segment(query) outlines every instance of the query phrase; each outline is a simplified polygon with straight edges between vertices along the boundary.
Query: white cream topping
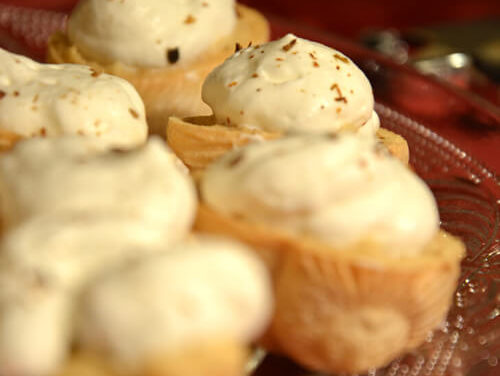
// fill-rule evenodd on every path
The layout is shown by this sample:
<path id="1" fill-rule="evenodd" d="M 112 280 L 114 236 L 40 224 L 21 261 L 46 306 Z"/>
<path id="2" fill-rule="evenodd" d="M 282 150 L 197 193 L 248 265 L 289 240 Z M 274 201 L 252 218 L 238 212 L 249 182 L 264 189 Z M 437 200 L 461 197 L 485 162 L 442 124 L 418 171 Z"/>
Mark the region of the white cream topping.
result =
<path id="1" fill-rule="evenodd" d="M 356 131 L 363 129 L 364 133 L 375 133 L 379 125 L 378 118 L 374 111 L 374 98 L 369 81 L 360 69 L 348 58 L 340 52 L 326 46 L 288 34 L 283 38 L 258 46 L 249 47 L 239 51 L 210 73 L 203 85 L 202 98 L 212 109 L 218 123 L 223 124 L 262 129 L 268 131 L 289 131 L 305 133 L 336 132 L 345 130 Z"/>
<path id="2" fill-rule="evenodd" d="M 179 244 L 167 253 L 159 254 L 116 271 L 94 285 L 85 295 L 81 309 L 80 336 L 83 346 L 102 353 L 109 354 L 114 361 L 129 370 L 136 370 L 140 363 L 149 357 L 166 354 L 173 349 L 187 349 L 200 343 L 221 340 L 233 340 L 246 344 L 261 334 L 271 315 L 271 295 L 270 282 L 264 267 L 255 256 L 242 245 L 225 240 L 206 238 L 201 238 Z"/>
<path id="3" fill-rule="evenodd" d="M 207 169 L 201 182 L 201 192 L 203 200 L 214 209 L 228 215 L 237 215 L 251 221 L 267 224 L 295 232 L 316 237 L 338 248 L 346 248 L 368 239 L 394 255 L 412 254 L 419 252 L 438 230 L 439 221 L 436 203 L 428 187 L 406 167 L 395 159 L 378 150 L 373 139 L 346 134 L 335 139 L 317 136 L 289 137 L 253 145 L 228 153 Z"/>
<path id="4" fill-rule="evenodd" d="M 193 185 L 184 167 L 161 139 L 152 138 L 146 146 L 134 152 L 112 152 L 93 157 L 95 146 L 92 141 L 84 138 L 69 138 L 43 139 L 39 138 L 27 140 L 21 143 L 12 151 L 0 159 L 0 210 L 5 227 L 11 227 L 30 217 L 41 215 L 55 215 L 69 213 L 80 213 L 104 218 L 112 223 L 119 219 L 134 221 L 141 228 L 153 228 L 164 236 L 176 236 L 177 230 L 188 228 L 194 216 L 196 201 Z M 172 229 L 171 233 L 166 228 Z"/>
<path id="5" fill-rule="evenodd" d="M 0 129 L 11 131 L 25 137 L 38 136 L 54 137 L 64 135 L 80 135 L 99 140 L 110 147 L 134 147 L 144 143 L 147 136 L 147 128 L 144 105 L 138 94 L 131 84 L 120 78 L 105 74 L 99 74 L 85 66 L 65 64 L 54 65 L 40 64 L 28 58 L 0 49 Z"/>
<path id="6" fill-rule="evenodd" d="M 82 0 L 73 11 L 68 22 L 68 37 L 78 48 L 83 55 L 102 63 L 119 62 L 138 67 L 162 67 L 187 63 L 201 56 L 220 39 L 229 34 L 236 25 L 235 0 L 130 0 L 122 1 Z M 178 62 L 167 56 L 178 48 Z"/>
<path id="7" fill-rule="evenodd" d="M 93 279 L 110 268 L 164 250 L 187 235 L 196 212 L 196 194 L 186 169 L 159 139 L 151 139 L 147 145 L 134 151 L 95 155 L 92 141 L 84 138 L 31 139 L 22 142 L 11 152 L 0 159 L 1 205 L 5 233 L 0 244 L 0 373 L 24 376 L 42 376 L 53 374 L 66 355 L 71 333 L 71 311 L 80 291 Z"/>

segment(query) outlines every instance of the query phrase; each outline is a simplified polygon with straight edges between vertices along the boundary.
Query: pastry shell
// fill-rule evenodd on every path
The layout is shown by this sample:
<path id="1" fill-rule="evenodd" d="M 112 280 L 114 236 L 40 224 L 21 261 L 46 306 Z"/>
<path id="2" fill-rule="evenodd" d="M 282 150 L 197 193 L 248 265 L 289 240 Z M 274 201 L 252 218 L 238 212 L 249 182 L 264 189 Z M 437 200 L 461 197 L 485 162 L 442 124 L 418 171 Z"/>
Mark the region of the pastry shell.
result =
<path id="1" fill-rule="evenodd" d="M 279 138 L 283 135 L 279 132 L 268 132 L 257 129 L 222 126 L 215 124 L 214 116 L 201 116 L 191 118 L 181 119 L 177 117 L 171 117 L 168 122 L 167 129 L 167 142 L 172 149 L 187 166 L 193 171 L 202 170 L 209 164 L 226 152 L 255 140 L 266 140 Z M 409 158 L 409 151 L 406 139 L 386 129 L 380 128 L 376 135 L 379 140 L 393 155 L 407 165 Z"/>
<path id="2" fill-rule="evenodd" d="M 75 353 L 55 376 L 119 376 L 123 375 L 146 376 L 242 376 L 248 353 L 247 349 L 231 340 L 214 339 L 211 343 L 201 342 L 189 348 L 185 348 L 174 352 L 170 351 L 163 355 L 153 357 L 144 364 L 143 371 L 138 374 L 131 374 L 125 371 L 121 372 L 114 371 L 112 366 L 101 356 L 89 353 Z"/>
<path id="3" fill-rule="evenodd" d="M 81 54 L 76 46 L 72 44 L 64 33 L 59 32 L 53 35 L 48 42 L 47 59 L 49 63 L 72 63 L 88 65 L 96 70 L 122 77 L 132 83 L 143 99 L 146 109 L 148 124 L 152 133 L 164 135 L 165 127 L 169 116 L 174 115 L 182 117 L 188 116 L 207 115 L 211 112 L 209 108 L 201 99 L 201 88 L 205 78 L 211 70 L 221 63 L 234 52 L 236 43 L 245 46 L 251 43 L 255 44 L 267 42 L 270 34 L 268 21 L 257 11 L 242 5 L 237 5 L 236 9 L 238 16 L 236 25 L 232 34 L 219 40 L 196 60 L 186 65 L 170 66 L 163 68 L 143 68 L 128 66 L 119 62 L 104 64 L 90 60 Z"/>
<path id="4" fill-rule="evenodd" d="M 349 249 L 339 250 L 311 237 L 288 233 L 280 229 L 221 214 L 201 203 L 195 226 L 197 231 L 233 237 L 252 246 L 266 263 L 271 272 L 275 297 L 275 312 L 271 325 L 261 342 L 270 350 L 285 354 L 301 364 L 314 370 L 326 372 L 362 372 L 374 367 L 384 366 L 399 355 L 422 344 L 431 330 L 436 329 L 445 318 L 452 301 L 460 270 L 460 262 L 464 252 L 464 245 L 459 240 L 443 231 L 439 232 L 420 254 L 399 257 L 389 255 L 376 247 L 369 239 Z"/>

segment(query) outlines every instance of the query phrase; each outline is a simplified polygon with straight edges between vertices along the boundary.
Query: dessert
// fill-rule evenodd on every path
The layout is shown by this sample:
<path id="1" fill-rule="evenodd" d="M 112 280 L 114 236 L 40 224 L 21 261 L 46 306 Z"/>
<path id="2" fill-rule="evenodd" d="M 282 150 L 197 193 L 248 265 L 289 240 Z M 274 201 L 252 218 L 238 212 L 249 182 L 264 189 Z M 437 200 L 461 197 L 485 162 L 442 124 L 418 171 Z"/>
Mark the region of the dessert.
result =
<path id="1" fill-rule="evenodd" d="M 212 108 L 213 116 L 209 118 L 182 119 L 170 118 L 167 130 L 167 139 L 173 149 L 188 166 L 194 169 L 201 169 L 217 156 L 230 149 L 232 145 L 241 145 L 255 138 L 265 139 L 274 138 L 287 133 L 311 134 L 349 132 L 368 137 L 380 135 L 381 141 L 404 162 L 408 162 L 408 149 L 405 139 L 386 130 L 379 131 L 379 120 L 374 108 L 374 99 L 369 81 L 360 69 L 347 57 L 340 52 L 326 46 L 288 34 L 284 38 L 261 45 L 256 45 L 240 50 L 210 73 L 203 84 L 202 99 Z"/>
<path id="2" fill-rule="evenodd" d="M 197 206 L 194 188 L 185 168 L 160 140 L 154 139 L 135 151 L 95 153 L 93 140 L 67 137 L 54 139 L 30 139 L 22 142 L 0 159 L 2 218 L 6 221 L 0 243 L 0 375 L 145 375 L 196 376 L 208 369 L 217 375 L 239 375 L 243 366 L 247 344 L 264 329 L 271 310 L 270 294 L 266 272 L 258 260 L 241 245 L 232 242 L 202 238 L 187 239 Z"/>
<path id="3" fill-rule="evenodd" d="M 169 115 L 186 116 L 209 114 L 209 109 L 200 99 L 202 82 L 207 74 L 233 52 L 236 44 L 260 43 L 269 39 L 269 28 L 266 19 L 256 11 L 242 5 L 236 5 L 234 0 L 163 1 L 159 0 L 111 1 L 81 0 L 69 18 L 67 32 L 54 35 L 49 42 L 48 57 L 49 62 L 87 64 L 98 70 L 123 77 L 134 85 L 144 100 L 151 132 L 163 134 Z"/>
<path id="4" fill-rule="evenodd" d="M 199 182 L 201 202 L 195 227 L 198 231 L 232 236 L 251 245 L 267 264 L 273 278 L 275 301 L 274 319 L 263 341 L 269 349 L 283 353 L 311 369 L 326 372 L 361 372 L 384 365 L 397 356 L 421 344 L 431 330 L 437 327 L 445 317 L 457 283 L 464 246 L 460 241 L 439 230 L 439 217 L 432 193 L 419 178 L 377 144 L 374 139 L 350 134 L 333 136 L 315 135 L 285 137 L 263 143 L 254 143 L 227 153 L 202 172 Z"/>
<path id="5" fill-rule="evenodd" d="M 31 137 L 56 137 L 66 135 L 77 135 L 84 136 L 97 140 L 105 148 L 132 148 L 143 144 L 147 136 L 147 127 L 144 106 L 135 89 L 125 80 L 105 74 L 100 74 L 87 66 L 40 64 L 28 58 L 0 49 L 0 150 L 10 149 L 19 139 Z"/>

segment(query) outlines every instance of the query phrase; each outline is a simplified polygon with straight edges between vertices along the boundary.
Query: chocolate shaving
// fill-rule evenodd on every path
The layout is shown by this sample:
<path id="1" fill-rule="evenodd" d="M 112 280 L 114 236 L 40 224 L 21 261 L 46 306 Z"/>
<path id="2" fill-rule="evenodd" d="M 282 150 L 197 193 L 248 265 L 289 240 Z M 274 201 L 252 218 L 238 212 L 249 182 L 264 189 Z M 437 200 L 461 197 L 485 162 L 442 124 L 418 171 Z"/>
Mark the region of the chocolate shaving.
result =
<path id="1" fill-rule="evenodd" d="M 4 98 L 6 96 L 6 92 L 5 92 L 1 90 L 0 91 L 0 99 Z"/>
<path id="2" fill-rule="evenodd" d="M 292 40 L 288 43 L 282 47 L 282 50 L 285 52 L 289 51 L 290 49 L 294 47 L 294 46 L 297 42 L 297 39 L 294 39 Z"/>
<path id="3" fill-rule="evenodd" d="M 311 52 L 310 51 L 309 55 L 313 60 L 317 60 L 317 57 Z"/>
<path id="4" fill-rule="evenodd" d="M 337 53 L 336 52 L 333 56 L 334 58 L 343 62 L 347 64 L 349 63 L 349 61 L 346 57 L 342 56 Z"/>
<path id="5" fill-rule="evenodd" d="M 179 60 L 180 56 L 179 48 L 174 48 L 170 49 L 167 49 L 167 54 L 166 52 L 168 62 L 171 64 L 174 64 Z"/>
<path id="6" fill-rule="evenodd" d="M 242 46 L 237 42 L 236 41 L 235 48 L 235 53 L 241 50 L 242 48 Z"/>
<path id="7" fill-rule="evenodd" d="M 97 77 L 101 75 L 102 73 L 103 72 L 99 72 L 92 68 L 91 69 L 91 76 L 93 77 Z"/>
<path id="8" fill-rule="evenodd" d="M 251 40 L 248 44 L 247 48 L 252 46 L 252 42 Z"/>

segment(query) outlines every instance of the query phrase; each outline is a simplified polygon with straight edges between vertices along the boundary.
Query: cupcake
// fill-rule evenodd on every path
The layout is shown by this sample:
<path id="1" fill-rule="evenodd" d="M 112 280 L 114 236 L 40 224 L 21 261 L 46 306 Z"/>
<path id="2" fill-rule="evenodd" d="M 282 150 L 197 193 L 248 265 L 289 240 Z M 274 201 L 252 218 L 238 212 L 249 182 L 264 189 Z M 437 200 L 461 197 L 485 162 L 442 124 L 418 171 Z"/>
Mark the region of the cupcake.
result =
<path id="1" fill-rule="evenodd" d="M 369 137 L 378 136 L 380 141 L 404 162 L 408 163 L 408 149 L 405 139 L 391 132 L 379 128 L 379 119 L 374 109 L 374 98 L 369 81 L 360 69 L 347 57 L 340 52 L 326 46 L 288 34 L 281 39 L 262 45 L 256 45 L 240 50 L 211 72 L 203 84 L 202 98 L 213 110 L 212 117 L 189 119 L 170 118 L 166 135 L 169 145 L 191 169 L 201 169 L 217 157 L 232 148 L 256 139 L 273 139 L 287 133 L 313 134 L 350 132 Z"/>
<path id="2" fill-rule="evenodd" d="M 245 46 L 251 43 L 260 43 L 268 40 L 269 28 L 266 19 L 256 11 L 241 5 L 235 4 L 234 0 L 201 0 L 182 2 L 151 0 L 117 1 L 81 0 L 73 11 L 68 22 L 67 32 L 54 35 L 49 41 L 48 58 L 49 62 L 87 64 L 98 70 L 125 78 L 134 85 L 144 100 L 151 132 L 163 135 L 168 117 L 174 115 L 181 117 L 208 114 L 210 109 L 201 101 L 201 85 L 207 74 L 233 52 L 237 43 Z"/>
<path id="3" fill-rule="evenodd" d="M 248 343 L 264 329 L 271 309 L 270 292 L 266 271 L 259 261 L 243 245 L 211 239 L 188 239 L 196 208 L 194 186 L 185 169 L 160 140 L 153 139 L 136 151 L 95 154 L 92 140 L 80 138 L 26 139 L 0 160 L 0 207 L 5 226 L 0 243 L 0 375 L 66 375 L 71 374 L 196 376 L 206 369 L 217 375 L 239 375 L 244 362 Z"/>
<path id="4" fill-rule="evenodd" d="M 370 368 L 383 366 L 399 355 L 421 344 L 429 333 L 444 320 L 455 290 L 464 248 L 462 243 L 439 229 L 439 217 L 435 201 L 428 187 L 404 165 L 378 146 L 374 139 L 345 134 L 337 136 L 312 135 L 286 137 L 262 143 L 254 143 L 227 153 L 207 168 L 201 175 L 199 182 L 201 202 L 195 227 L 198 231 L 229 236 L 247 243 L 263 258 L 272 274 L 275 298 L 275 310 L 272 323 L 262 342 L 270 350 L 285 354 L 306 367 L 327 373 L 346 372 L 363 372 Z"/>
<path id="5" fill-rule="evenodd" d="M 81 136 L 94 139 L 105 148 L 133 148 L 143 144 L 147 136 L 147 128 L 144 105 L 136 91 L 126 80 L 106 74 L 101 74 L 86 66 L 70 65 L 56 65 L 40 64 L 28 58 L 0 49 L 0 150 L 8 150 L 20 139 L 34 137 L 56 137 L 68 135 Z"/>

